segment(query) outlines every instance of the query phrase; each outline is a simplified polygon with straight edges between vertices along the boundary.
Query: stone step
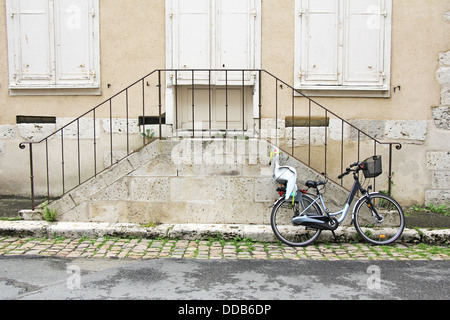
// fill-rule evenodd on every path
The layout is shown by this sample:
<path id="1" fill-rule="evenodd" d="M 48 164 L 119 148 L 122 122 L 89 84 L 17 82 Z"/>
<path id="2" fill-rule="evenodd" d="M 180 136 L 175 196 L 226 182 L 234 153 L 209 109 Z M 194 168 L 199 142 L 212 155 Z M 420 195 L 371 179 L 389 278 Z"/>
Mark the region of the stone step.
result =
<path id="1" fill-rule="evenodd" d="M 269 155 L 270 145 L 266 140 L 246 139 L 212 139 L 208 140 L 188 139 L 157 140 L 147 145 L 100 174 L 49 204 L 49 208 L 57 211 L 57 221 L 80 222 L 135 223 L 139 224 L 178 223 L 195 223 L 246 224 L 269 225 L 272 202 L 279 197 L 269 164 Z M 349 193 L 339 186 L 330 182 L 327 186 L 327 203 L 331 210 L 343 205 Z M 315 178 L 317 173 L 293 158 L 285 157 L 282 161 L 298 170 L 300 182 Z"/>

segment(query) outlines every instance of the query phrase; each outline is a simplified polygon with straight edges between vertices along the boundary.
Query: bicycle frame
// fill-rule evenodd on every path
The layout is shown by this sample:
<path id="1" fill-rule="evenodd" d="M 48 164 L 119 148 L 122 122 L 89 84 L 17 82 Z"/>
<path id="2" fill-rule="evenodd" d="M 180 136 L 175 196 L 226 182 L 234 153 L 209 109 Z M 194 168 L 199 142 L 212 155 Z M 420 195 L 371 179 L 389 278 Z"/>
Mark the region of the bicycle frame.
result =
<path id="1" fill-rule="evenodd" d="M 320 200 L 320 204 L 317 204 L 322 208 L 324 212 L 328 217 L 332 217 L 341 215 L 337 220 L 339 224 L 344 221 L 348 213 L 351 204 L 358 191 L 366 195 L 368 194 L 367 190 L 363 188 L 358 178 L 357 174 L 354 173 L 354 183 L 351 190 L 343 209 L 339 211 L 335 212 L 330 212 L 326 206 L 324 202 L 322 194 L 317 190 L 317 196 L 311 204 L 306 208 L 302 211 L 304 212 L 309 209 L 309 208 Z M 352 224 L 354 217 L 354 212 L 352 212 Z M 301 201 L 303 200 L 298 200 Z"/>

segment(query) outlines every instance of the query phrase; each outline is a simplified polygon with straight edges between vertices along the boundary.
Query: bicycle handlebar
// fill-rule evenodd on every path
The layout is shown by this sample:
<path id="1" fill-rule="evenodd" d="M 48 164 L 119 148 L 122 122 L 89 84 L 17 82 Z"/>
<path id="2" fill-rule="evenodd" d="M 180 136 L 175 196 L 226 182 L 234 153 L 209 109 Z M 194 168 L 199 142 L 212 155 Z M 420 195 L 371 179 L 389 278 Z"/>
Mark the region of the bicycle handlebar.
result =
<path id="1" fill-rule="evenodd" d="M 338 176 L 338 179 L 342 179 L 344 176 L 348 175 L 351 171 L 357 172 L 361 169 L 360 165 L 361 163 L 357 161 L 357 162 L 352 163 L 347 169 L 346 167 L 346 171 Z M 358 166 L 359 167 L 353 170 L 350 168 L 356 167 L 354 166 Z"/>

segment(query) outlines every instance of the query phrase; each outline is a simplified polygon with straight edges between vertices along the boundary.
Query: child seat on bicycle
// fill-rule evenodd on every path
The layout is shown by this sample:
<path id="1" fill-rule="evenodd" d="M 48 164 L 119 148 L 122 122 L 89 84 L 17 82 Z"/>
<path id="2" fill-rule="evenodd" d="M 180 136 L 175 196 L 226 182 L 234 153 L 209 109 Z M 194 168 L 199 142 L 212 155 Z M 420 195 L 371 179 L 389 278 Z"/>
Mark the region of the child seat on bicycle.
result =
<path id="1" fill-rule="evenodd" d="M 270 153 L 270 160 L 269 164 L 272 165 L 273 173 L 273 179 L 277 182 L 286 186 L 286 192 L 285 199 L 288 200 L 291 196 L 295 197 L 297 193 L 298 188 L 296 183 L 297 179 L 297 173 L 294 167 L 286 166 L 279 166 L 279 158 L 280 152 L 277 147 L 273 146 Z"/>

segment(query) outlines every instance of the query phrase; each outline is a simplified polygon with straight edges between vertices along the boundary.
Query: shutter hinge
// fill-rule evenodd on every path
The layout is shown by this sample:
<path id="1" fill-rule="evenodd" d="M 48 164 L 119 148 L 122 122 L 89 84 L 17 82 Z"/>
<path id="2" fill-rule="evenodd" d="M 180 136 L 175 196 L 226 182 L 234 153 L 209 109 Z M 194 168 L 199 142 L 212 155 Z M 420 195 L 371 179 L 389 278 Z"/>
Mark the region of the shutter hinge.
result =
<path id="1" fill-rule="evenodd" d="M 173 14 L 174 15 L 172 10 L 170 10 L 168 14 L 169 16 L 169 18 L 173 18 Z"/>
<path id="2" fill-rule="evenodd" d="M 251 11 L 251 15 L 255 16 L 253 17 L 256 18 L 257 17 L 257 13 L 256 9 L 252 9 Z"/>
<path id="3" fill-rule="evenodd" d="M 15 18 L 14 17 L 17 13 L 18 12 L 12 11 L 10 14 L 11 18 Z"/>
<path id="4" fill-rule="evenodd" d="M 385 17 L 387 17 L 387 12 L 385 9 L 383 12 L 382 10 L 380 14 L 384 16 Z"/>
<path id="5" fill-rule="evenodd" d="M 298 14 L 300 17 L 301 17 L 307 13 L 305 10 L 300 10 Z"/>
<path id="6" fill-rule="evenodd" d="M 89 14 L 93 17 L 95 17 L 95 11 L 93 7 L 92 6 L 89 10 Z"/>
<path id="7" fill-rule="evenodd" d="M 301 78 L 303 77 L 306 76 L 306 72 L 304 70 L 300 70 L 298 75 L 300 79 Z"/>
<path id="8" fill-rule="evenodd" d="M 96 77 L 96 72 L 93 70 L 90 71 L 90 75 L 94 80 Z"/>

